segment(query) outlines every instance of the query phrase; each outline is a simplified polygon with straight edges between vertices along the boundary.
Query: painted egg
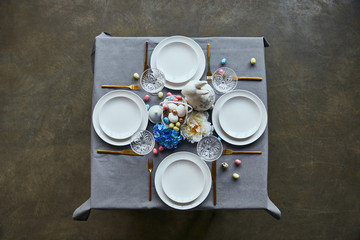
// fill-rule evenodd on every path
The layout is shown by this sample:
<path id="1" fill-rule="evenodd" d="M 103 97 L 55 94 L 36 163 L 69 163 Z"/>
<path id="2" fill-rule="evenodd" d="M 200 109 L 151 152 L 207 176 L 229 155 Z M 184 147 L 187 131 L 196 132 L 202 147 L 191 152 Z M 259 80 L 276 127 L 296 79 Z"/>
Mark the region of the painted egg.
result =
<path id="1" fill-rule="evenodd" d="M 251 61 L 250 61 L 252 65 L 256 63 L 256 59 L 255 58 L 251 58 Z"/>
<path id="2" fill-rule="evenodd" d="M 173 94 L 171 92 L 167 92 L 166 96 L 171 96 Z"/>
<path id="3" fill-rule="evenodd" d="M 138 73 L 134 73 L 133 76 L 135 79 L 139 79 L 139 77 L 140 77 Z"/>
<path id="4" fill-rule="evenodd" d="M 159 146 L 159 151 L 163 151 L 164 149 L 164 147 L 163 146 Z"/>
<path id="5" fill-rule="evenodd" d="M 170 111 L 171 111 L 177 108 L 177 105 L 173 103 L 169 103 L 168 106 Z"/>
<path id="6" fill-rule="evenodd" d="M 170 121 L 168 117 L 164 117 L 164 122 L 168 124 Z"/>
<path id="7" fill-rule="evenodd" d="M 235 173 L 233 173 L 233 177 L 234 179 L 238 179 L 240 177 L 239 174 Z"/>
<path id="8" fill-rule="evenodd" d="M 174 128 L 175 124 L 174 126 L 174 123 L 170 123 L 169 126 L 170 128 Z"/>
<path id="9" fill-rule="evenodd" d="M 168 110 L 169 109 L 169 105 L 168 104 L 164 104 L 163 106 L 163 110 Z"/>
<path id="10" fill-rule="evenodd" d="M 221 64 L 224 65 L 226 62 L 226 58 L 224 58 L 221 60 Z"/>
<path id="11" fill-rule="evenodd" d="M 160 98 L 160 100 L 163 96 L 163 92 L 159 92 L 158 94 L 158 98 Z"/>
<path id="12" fill-rule="evenodd" d="M 158 153 L 158 151 L 155 147 L 152 151 L 154 155 L 157 155 Z"/>
<path id="13" fill-rule="evenodd" d="M 176 95 L 176 99 L 181 100 L 182 100 L 182 96 L 180 95 Z"/>
<path id="14" fill-rule="evenodd" d="M 178 122 L 178 116 L 172 113 L 169 113 L 168 117 L 171 123 L 174 123 Z"/>
<path id="15" fill-rule="evenodd" d="M 177 131 L 179 131 L 179 129 L 176 125 L 173 129 Z"/>
<path id="16" fill-rule="evenodd" d="M 223 168 L 226 169 L 230 166 L 225 162 L 223 162 L 222 165 Z"/>
<path id="17" fill-rule="evenodd" d="M 183 105 L 179 105 L 179 107 L 178 105 L 176 109 L 177 111 L 177 115 L 180 117 L 184 117 L 186 113 L 186 110 L 184 106 Z"/>
<path id="18" fill-rule="evenodd" d="M 145 101 L 147 101 L 151 98 L 150 97 L 149 95 L 145 95 L 144 98 Z"/>
<path id="19" fill-rule="evenodd" d="M 236 159 L 235 162 L 235 164 L 239 166 L 241 164 L 241 160 L 240 159 Z"/>

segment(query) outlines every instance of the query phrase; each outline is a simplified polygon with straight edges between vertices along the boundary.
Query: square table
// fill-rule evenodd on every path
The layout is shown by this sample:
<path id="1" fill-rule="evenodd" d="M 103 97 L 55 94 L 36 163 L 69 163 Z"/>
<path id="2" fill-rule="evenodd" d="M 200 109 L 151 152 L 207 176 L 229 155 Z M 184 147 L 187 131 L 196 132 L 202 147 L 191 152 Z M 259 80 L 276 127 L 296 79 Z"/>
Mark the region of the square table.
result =
<path id="1" fill-rule="evenodd" d="M 163 158 L 175 152 L 186 151 L 196 153 L 196 144 L 192 144 L 185 140 L 180 143 L 177 149 L 163 151 L 156 156 L 151 153 L 145 156 L 136 156 L 105 154 L 96 153 L 98 149 L 117 150 L 129 149 L 131 146 L 117 147 L 113 146 L 101 140 L 92 127 L 91 132 L 91 197 L 73 212 L 73 220 L 87 220 L 92 209 L 172 209 L 163 202 L 156 193 L 154 182 L 157 167 Z M 244 146 L 235 146 L 222 141 L 224 148 L 236 150 L 250 150 L 263 151 L 260 155 L 247 154 L 233 155 L 224 155 L 217 161 L 217 205 L 213 206 L 213 197 L 212 188 L 206 199 L 193 210 L 238 209 L 265 209 L 276 218 L 280 218 L 281 212 L 269 198 L 267 188 L 268 158 L 268 130 L 267 126 L 261 137 L 251 144 Z M 92 109 L 103 95 L 114 89 L 101 88 L 101 84 L 118 85 L 127 85 L 139 83 L 132 77 L 135 72 L 142 73 L 144 64 L 144 51 L 145 41 L 149 41 L 148 62 L 155 47 L 165 37 L 115 37 L 106 33 L 101 33 L 95 40 L 92 55 L 94 78 Z M 207 43 L 210 43 L 211 53 L 211 67 L 212 73 L 221 66 L 221 59 L 226 57 L 227 61 L 225 66 L 234 69 L 238 76 L 253 76 L 262 77 L 263 81 L 239 81 L 236 88 L 249 91 L 259 96 L 267 109 L 267 94 L 264 47 L 270 46 L 264 37 L 207 37 L 205 38 L 193 38 L 202 48 L 205 57 L 207 53 Z M 147 160 L 150 157 L 154 159 L 154 168 L 152 176 L 152 201 L 148 201 L 149 173 L 147 167 Z M 156 96 L 152 96 L 148 103 L 150 106 L 158 104 L 161 100 Z M 241 166 L 237 167 L 233 164 L 235 158 L 240 158 L 242 162 Z M 235 181 L 232 177 L 232 172 L 238 172 L 241 178 Z M 221 170 L 221 162 L 229 163 L 229 169 Z M 134 91 L 143 98 L 147 93 L 143 90 Z M 256 57 L 256 64 L 251 66 L 250 61 L 252 57 Z M 175 91 L 164 88 L 163 92 L 181 93 L 179 91 Z M 152 132 L 153 124 L 149 122 L 147 129 Z M 201 79 L 206 80 L 207 66 Z M 209 121 L 211 121 L 211 110 L 210 114 Z M 210 168 L 212 163 L 207 163 Z"/>

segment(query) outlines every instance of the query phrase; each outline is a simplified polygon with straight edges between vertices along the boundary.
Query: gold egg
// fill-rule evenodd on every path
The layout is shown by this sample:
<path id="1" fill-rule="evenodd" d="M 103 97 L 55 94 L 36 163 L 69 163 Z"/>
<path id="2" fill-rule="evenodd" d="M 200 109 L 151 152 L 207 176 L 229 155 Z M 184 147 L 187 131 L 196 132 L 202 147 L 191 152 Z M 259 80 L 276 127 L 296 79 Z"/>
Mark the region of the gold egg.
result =
<path id="1" fill-rule="evenodd" d="M 178 120 L 181 124 L 184 120 L 184 119 L 180 117 Z"/>
<path id="2" fill-rule="evenodd" d="M 177 110 L 175 108 L 174 110 L 173 108 L 172 113 L 176 115 L 177 114 Z"/>

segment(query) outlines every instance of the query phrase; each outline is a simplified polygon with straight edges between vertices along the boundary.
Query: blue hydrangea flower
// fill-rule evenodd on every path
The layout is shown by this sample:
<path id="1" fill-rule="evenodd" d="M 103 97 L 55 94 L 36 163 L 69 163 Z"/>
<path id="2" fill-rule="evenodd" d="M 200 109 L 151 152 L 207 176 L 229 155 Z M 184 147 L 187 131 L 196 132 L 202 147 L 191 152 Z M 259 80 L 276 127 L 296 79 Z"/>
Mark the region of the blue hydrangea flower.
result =
<path id="1" fill-rule="evenodd" d="M 158 123 L 154 125 L 153 130 L 154 137 L 156 142 L 157 142 L 166 149 L 170 149 L 177 148 L 179 142 L 183 139 L 179 132 L 173 129 L 166 126 L 162 123 Z"/>

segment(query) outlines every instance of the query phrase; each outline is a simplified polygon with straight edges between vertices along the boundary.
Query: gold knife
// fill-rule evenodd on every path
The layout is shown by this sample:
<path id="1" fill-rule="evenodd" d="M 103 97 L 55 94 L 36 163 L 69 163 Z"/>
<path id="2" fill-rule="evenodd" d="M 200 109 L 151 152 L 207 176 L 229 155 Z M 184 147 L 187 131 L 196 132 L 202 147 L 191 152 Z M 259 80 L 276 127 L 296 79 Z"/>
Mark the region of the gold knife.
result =
<path id="1" fill-rule="evenodd" d="M 132 150 L 123 150 L 119 151 L 107 150 L 97 150 L 98 153 L 102 153 L 117 154 L 132 155 L 137 155 L 141 156 L 140 155 L 136 153 Z"/>
<path id="2" fill-rule="evenodd" d="M 148 51 L 148 41 L 146 41 L 145 44 L 145 52 L 144 67 L 144 71 L 148 69 L 149 67 L 148 63 L 147 65 Z"/>
<path id="3" fill-rule="evenodd" d="M 213 189 L 213 204 L 216 205 L 217 201 L 216 186 L 216 160 L 212 162 L 212 173 Z"/>

